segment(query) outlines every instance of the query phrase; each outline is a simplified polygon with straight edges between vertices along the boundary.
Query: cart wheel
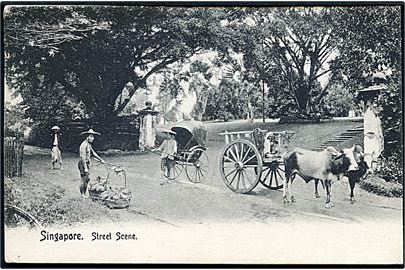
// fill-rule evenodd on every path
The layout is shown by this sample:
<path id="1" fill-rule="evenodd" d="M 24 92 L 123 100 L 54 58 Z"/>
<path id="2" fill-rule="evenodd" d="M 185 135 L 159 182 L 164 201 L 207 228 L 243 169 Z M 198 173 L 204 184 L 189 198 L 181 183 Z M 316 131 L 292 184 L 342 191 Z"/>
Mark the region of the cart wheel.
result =
<path id="1" fill-rule="evenodd" d="M 256 147 L 250 142 L 246 140 L 236 140 L 225 147 L 222 153 L 220 163 L 220 170 L 222 178 L 226 186 L 233 191 L 239 193 L 248 193 L 256 187 L 259 181 L 262 169 L 262 159 Z"/>
<path id="2" fill-rule="evenodd" d="M 30 214 L 24 210 L 16 206 L 9 205 L 5 205 L 4 218 L 5 216 L 5 225 L 8 227 L 27 227 L 31 229 L 35 229 L 42 230 L 42 227 L 38 220 Z"/>
<path id="3" fill-rule="evenodd" d="M 197 148 L 191 152 L 187 159 L 187 163 L 185 166 L 185 170 L 188 178 L 191 182 L 195 183 L 199 183 L 203 181 L 206 177 L 209 171 L 208 170 L 208 157 L 205 151 L 206 150 L 200 149 L 202 148 Z"/>
<path id="4" fill-rule="evenodd" d="M 282 162 L 275 160 L 265 165 L 266 167 L 262 170 L 260 180 L 259 180 L 262 185 L 272 190 L 277 190 L 282 188 L 283 186 L 283 181 L 285 178 L 284 170 L 284 166 L 283 162 Z"/>
<path id="5" fill-rule="evenodd" d="M 164 176 L 165 178 L 174 179 L 178 178 L 181 173 L 183 169 L 183 166 L 177 161 L 175 161 L 171 170 L 170 169 L 170 174 L 169 176 L 168 168 L 166 167 L 164 172 Z"/>

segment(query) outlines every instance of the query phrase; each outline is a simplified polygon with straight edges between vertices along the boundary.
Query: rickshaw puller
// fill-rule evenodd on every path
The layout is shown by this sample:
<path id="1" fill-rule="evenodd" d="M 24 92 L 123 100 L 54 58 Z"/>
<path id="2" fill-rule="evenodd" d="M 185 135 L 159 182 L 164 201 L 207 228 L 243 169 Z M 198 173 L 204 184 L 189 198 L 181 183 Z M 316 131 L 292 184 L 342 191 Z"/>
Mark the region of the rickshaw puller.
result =
<path id="1" fill-rule="evenodd" d="M 163 175 L 164 179 L 165 178 L 161 184 L 162 185 L 166 183 L 171 183 L 174 179 L 171 175 L 171 171 L 174 167 L 175 163 L 174 157 L 177 152 L 177 143 L 175 139 L 176 132 L 175 132 L 171 130 L 164 130 L 163 133 L 168 135 L 167 136 L 167 137 L 160 146 L 156 150 L 162 151 L 161 156 L 161 168 Z"/>

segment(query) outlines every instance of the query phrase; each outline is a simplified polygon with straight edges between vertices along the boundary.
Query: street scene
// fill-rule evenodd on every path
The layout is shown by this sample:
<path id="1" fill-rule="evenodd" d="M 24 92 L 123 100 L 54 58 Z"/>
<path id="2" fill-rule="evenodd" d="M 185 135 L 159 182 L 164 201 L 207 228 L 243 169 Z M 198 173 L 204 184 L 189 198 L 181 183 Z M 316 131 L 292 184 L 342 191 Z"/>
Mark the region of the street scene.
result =
<path id="1" fill-rule="evenodd" d="M 3 166 L 5 263 L 146 263 L 307 265 L 312 264 L 378 264 L 403 265 L 403 172 L 402 96 L 401 6 L 249 7 L 199 7 L 42 5 L 38 6 L 3 5 L 5 54 Z"/>

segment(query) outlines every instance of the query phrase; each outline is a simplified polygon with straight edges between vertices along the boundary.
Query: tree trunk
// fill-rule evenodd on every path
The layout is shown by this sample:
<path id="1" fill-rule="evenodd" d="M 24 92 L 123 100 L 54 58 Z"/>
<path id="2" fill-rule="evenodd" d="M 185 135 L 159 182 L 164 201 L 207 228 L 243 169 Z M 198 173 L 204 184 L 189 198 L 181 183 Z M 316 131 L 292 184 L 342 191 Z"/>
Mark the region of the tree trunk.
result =
<path id="1" fill-rule="evenodd" d="M 308 87 L 301 84 L 302 85 L 299 85 L 297 90 L 295 94 L 297 102 L 298 102 L 297 106 L 300 114 L 305 115 L 307 115 L 309 106 L 308 107 L 309 101 L 309 97 L 310 99 L 309 93 L 309 89 Z"/>
<path id="2" fill-rule="evenodd" d="M 253 122 L 254 118 L 254 107 L 250 101 L 248 103 L 248 120 L 251 122 Z"/>

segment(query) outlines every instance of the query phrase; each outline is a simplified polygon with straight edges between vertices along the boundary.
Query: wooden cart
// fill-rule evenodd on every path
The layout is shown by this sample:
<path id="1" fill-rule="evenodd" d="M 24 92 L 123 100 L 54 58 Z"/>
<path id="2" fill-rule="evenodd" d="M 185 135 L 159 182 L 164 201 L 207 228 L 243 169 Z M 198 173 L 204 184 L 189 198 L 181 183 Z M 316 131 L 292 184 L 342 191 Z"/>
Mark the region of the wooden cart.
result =
<path id="1" fill-rule="evenodd" d="M 279 189 L 283 187 L 284 173 L 284 165 L 282 155 L 287 151 L 289 143 L 294 133 L 293 131 L 269 132 L 258 128 L 252 131 L 226 132 L 219 134 L 225 137 L 225 146 L 222 152 L 220 160 L 220 171 L 223 181 L 228 188 L 237 193 L 247 193 L 254 189 L 259 182 L 267 188 L 274 190 Z M 271 150 L 265 152 L 265 145 L 267 146 L 267 150 Z"/>

